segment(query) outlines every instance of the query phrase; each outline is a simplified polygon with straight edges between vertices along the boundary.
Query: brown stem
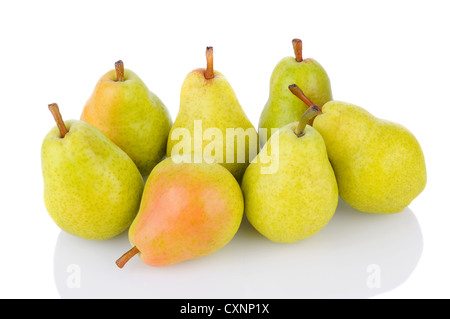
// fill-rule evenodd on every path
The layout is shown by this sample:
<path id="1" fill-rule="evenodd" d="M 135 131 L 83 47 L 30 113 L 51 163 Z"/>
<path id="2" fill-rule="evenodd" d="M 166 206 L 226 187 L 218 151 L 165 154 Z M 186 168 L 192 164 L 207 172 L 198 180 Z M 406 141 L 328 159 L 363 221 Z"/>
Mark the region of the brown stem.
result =
<path id="1" fill-rule="evenodd" d="M 61 138 L 64 138 L 65 136 L 68 132 L 67 127 L 66 127 L 61 115 L 59 109 L 58 105 L 55 103 L 51 103 L 53 104 L 49 104 L 48 107 L 53 116 L 58 127 L 60 132 Z"/>
<path id="2" fill-rule="evenodd" d="M 207 80 L 214 78 L 213 59 L 213 47 L 207 47 L 206 49 L 206 53 L 207 65 L 206 69 L 204 73 L 205 79 L 209 79 Z"/>
<path id="3" fill-rule="evenodd" d="M 299 39 L 293 39 L 292 42 L 294 50 L 295 55 L 295 59 L 297 62 L 301 62 L 303 61 L 302 50 L 302 41 Z"/>
<path id="4" fill-rule="evenodd" d="M 320 108 L 316 105 L 312 105 L 304 112 L 300 120 L 298 125 L 295 130 L 295 134 L 299 137 L 303 136 L 307 124 L 312 120 L 318 115 L 322 112 L 321 111 Z"/>
<path id="5" fill-rule="evenodd" d="M 115 62 L 115 68 L 117 76 L 117 81 L 120 82 L 124 81 L 124 64 L 122 60 L 117 60 L 119 61 Z"/>
<path id="6" fill-rule="evenodd" d="M 139 253 L 139 251 L 135 245 L 134 247 L 127 252 L 123 255 L 116 261 L 116 265 L 120 268 L 122 269 L 127 262 L 134 256 Z"/>
<path id="7" fill-rule="evenodd" d="M 296 96 L 300 99 L 309 107 L 313 106 L 314 104 L 304 93 L 296 84 L 292 84 L 289 86 L 289 90 Z"/>

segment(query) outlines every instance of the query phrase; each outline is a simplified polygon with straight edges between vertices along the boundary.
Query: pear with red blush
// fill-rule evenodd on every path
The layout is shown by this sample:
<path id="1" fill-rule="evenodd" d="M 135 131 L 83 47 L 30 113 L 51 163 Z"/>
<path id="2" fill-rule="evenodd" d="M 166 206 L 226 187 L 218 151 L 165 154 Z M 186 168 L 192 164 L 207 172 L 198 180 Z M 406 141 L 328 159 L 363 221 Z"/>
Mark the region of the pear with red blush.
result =
<path id="1" fill-rule="evenodd" d="M 137 253 L 145 264 L 156 267 L 166 266 L 212 254 L 227 245 L 237 232 L 242 220 L 244 208 L 243 195 L 240 187 L 233 175 L 225 168 L 219 164 L 200 160 L 191 162 L 191 154 L 169 157 L 158 164 L 150 174 L 145 186 L 139 212 L 129 230 L 129 238 L 132 248 L 115 262 L 120 269 Z"/>

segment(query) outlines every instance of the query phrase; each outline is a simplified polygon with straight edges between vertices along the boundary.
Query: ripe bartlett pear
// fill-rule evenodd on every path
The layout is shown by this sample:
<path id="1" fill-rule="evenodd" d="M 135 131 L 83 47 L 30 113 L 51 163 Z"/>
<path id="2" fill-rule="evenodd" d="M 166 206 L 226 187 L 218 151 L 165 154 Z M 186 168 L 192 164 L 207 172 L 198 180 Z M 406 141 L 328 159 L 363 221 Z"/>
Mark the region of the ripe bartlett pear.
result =
<path id="1" fill-rule="evenodd" d="M 223 74 L 213 69 L 213 48 L 208 46 L 206 51 L 207 63 L 207 69 L 195 69 L 187 75 L 181 87 L 179 112 L 169 135 L 167 146 L 167 157 L 178 154 L 201 153 L 211 158 L 226 168 L 240 181 L 249 163 L 256 155 L 258 151 L 258 138 L 257 131 L 249 120 L 240 104 L 232 87 Z"/>
<path id="2" fill-rule="evenodd" d="M 416 138 L 408 129 L 401 125 L 393 122 L 377 118 L 363 108 L 349 103 L 338 101 L 330 101 L 323 106 L 322 113 L 314 119 L 313 126 L 322 136 L 325 142 L 330 161 L 335 171 L 341 198 L 351 206 L 361 212 L 387 214 L 402 212 L 425 188 L 427 178 L 425 161 L 423 152 Z M 314 104 L 299 87 L 294 85 L 290 91 L 309 104 Z"/>
<path id="3" fill-rule="evenodd" d="M 259 125 L 259 133 L 261 145 L 264 145 L 273 133 L 274 129 L 279 129 L 286 125 L 299 120 L 304 112 L 308 109 L 308 106 L 300 100 L 295 98 L 289 91 L 288 86 L 293 83 L 297 83 L 304 90 L 305 94 L 315 101 L 316 105 L 320 107 L 332 99 L 332 93 L 330 80 L 324 68 L 315 60 L 311 58 L 303 59 L 302 48 L 302 41 L 299 39 L 293 39 L 292 43 L 294 48 L 295 57 L 289 56 L 282 59 L 275 67 L 272 73 L 270 81 L 270 91 L 268 100 L 260 116 Z M 262 129 L 266 129 L 268 134 L 263 134 Z"/>
<path id="4" fill-rule="evenodd" d="M 90 240 L 104 240 L 114 237 L 127 229 L 137 214 L 144 185 L 143 180 L 136 166 L 126 153 L 113 143 L 99 130 L 90 124 L 79 120 L 63 121 L 57 105 L 52 103 L 49 107 L 56 120 L 57 124 L 46 136 L 42 144 L 41 153 L 42 169 L 44 184 L 44 201 L 49 214 L 56 224 L 63 230 L 73 235 Z"/>
<path id="5" fill-rule="evenodd" d="M 334 215 L 338 202 L 338 190 L 335 176 L 327 155 L 325 144 L 320 134 L 306 123 L 320 110 L 315 105 L 306 111 L 299 122 L 295 122 L 287 125 L 275 132 L 246 170 L 242 184 L 245 202 L 245 213 L 250 223 L 263 235 L 274 242 L 287 243 L 293 243 L 311 237 L 325 227 Z M 263 169 L 267 160 L 263 156 L 268 156 L 279 165 L 271 172 L 263 173 Z"/>
<path id="6" fill-rule="evenodd" d="M 139 254 L 142 260 L 150 266 L 161 267 L 204 256 L 211 254 L 225 246 L 234 236 L 240 225 L 243 215 L 243 196 L 239 185 L 231 173 L 217 163 L 186 163 L 186 157 L 192 157 L 188 154 L 167 158 L 157 165 L 148 177 L 144 191 L 139 212 L 129 231 L 130 244 L 134 247 L 117 260 L 116 264 L 121 268 L 135 255 Z"/>
<path id="7" fill-rule="evenodd" d="M 167 139 L 172 123 L 170 113 L 161 100 L 149 90 L 142 80 L 132 71 L 124 68 L 124 63 L 120 60 L 115 63 L 115 69 L 108 72 L 100 78 L 92 94 L 86 103 L 81 116 L 81 120 L 85 121 L 100 129 L 106 136 L 130 156 L 137 166 L 142 176 L 146 177 L 157 163 L 165 156 Z"/>

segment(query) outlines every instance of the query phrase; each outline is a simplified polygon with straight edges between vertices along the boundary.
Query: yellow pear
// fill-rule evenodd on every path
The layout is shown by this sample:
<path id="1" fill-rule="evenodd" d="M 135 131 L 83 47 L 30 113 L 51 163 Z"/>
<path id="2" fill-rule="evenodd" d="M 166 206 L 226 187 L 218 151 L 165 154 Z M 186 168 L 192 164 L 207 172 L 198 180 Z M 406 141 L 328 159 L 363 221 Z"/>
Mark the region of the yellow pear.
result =
<path id="1" fill-rule="evenodd" d="M 303 57 L 303 45 L 301 39 L 293 39 L 292 42 L 294 50 L 295 56 L 288 56 L 282 59 L 275 67 L 272 73 L 270 81 L 270 94 L 265 106 L 260 116 L 259 127 L 259 133 L 261 145 L 264 145 L 273 132 L 273 129 L 279 129 L 286 125 L 299 120 L 304 112 L 307 110 L 308 106 L 300 100 L 295 98 L 289 91 L 288 86 L 292 83 L 296 83 L 303 88 L 304 92 L 315 101 L 319 108 L 332 99 L 332 92 L 330 80 L 328 74 L 319 62 L 314 59 Z M 266 134 L 262 134 L 262 129 L 266 129 Z"/>
<path id="2" fill-rule="evenodd" d="M 232 87 L 223 74 L 213 69 L 213 47 L 208 47 L 206 51 L 207 61 L 207 69 L 195 69 L 187 75 L 181 87 L 179 112 L 170 132 L 167 147 L 167 157 L 183 154 L 201 154 L 212 159 L 226 168 L 240 181 L 249 163 L 258 152 L 258 138 L 257 131 L 249 120 L 240 104 Z"/>
<path id="3" fill-rule="evenodd" d="M 258 155 L 248 167 L 243 178 L 242 187 L 244 195 L 245 213 L 248 220 L 259 232 L 272 241 L 284 243 L 293 243 L 311 237 L 325 227 L 334 215 L 338 202 L 338 191 L 336 179 L 328 158 L 324 141 L 319 133 L 313 128 L 307 124 L 312 115 L 316 114 L 318 108 L 310 108 L 304 114 L 300 122 L 289 124 L 274 133 Z M 267 170 L 267 164 L 274 166 Z"/>
<path id="4" fill-rule="evenodd" d="M 425 189 L 427 178 L 425 160 L 420 144 L 412 133 L 402 125 L 389 121 L 377 118 L 363 108 L 349 103 L 338 101 L 329 101 L 322 108 L 322 113 L 315 117 L 313 126 L 322 136 L 325 142 L 329 158 L 335 172 L 341 198 L 354 208 L 362 212 L 386 214 L 401 212 Z M 315 104 L 302 91 L 296 84 L 289 87 L 293 93 L 310 105 Z"/>
<path id="5" fill-rule="evenodd" d="M 103 134 L 100 130 L 88 123 L 77 120 L 63 121 L 57 105 L 52 103 L 49 107 L 56 120 L 57 124 L 46 136 L 42 144 L 41 154 L 42 170 L 44 185 L 44 201 L 49 214 L 55 223 L 64 231 L 78 237 L 91 240 L 104 240 L 114 237 L 127 229 L 137 215 L 144 185 L 143 180 L 136 166 L 129 156 Z"/>

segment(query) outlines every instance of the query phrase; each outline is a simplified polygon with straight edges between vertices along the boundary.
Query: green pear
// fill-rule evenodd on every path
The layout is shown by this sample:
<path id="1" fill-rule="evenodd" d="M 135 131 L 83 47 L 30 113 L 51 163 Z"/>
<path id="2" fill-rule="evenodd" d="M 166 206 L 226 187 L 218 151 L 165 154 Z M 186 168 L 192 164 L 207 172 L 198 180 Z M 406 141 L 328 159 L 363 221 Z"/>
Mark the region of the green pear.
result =
<path id="1" fill-rule="evenodd" d="M 330 101 L 323 106 L 321 114 L 315 117 L 313 124 L 314 128 L 321 134 L 325 142 L 330 161 L 335 171 L 341 198 L 351 206 L 361 212 L 387 214 L 402 212 L 425 188 L 427 179 L 425 160 L 423 152 L 416 138 L 408 129 L 401 125 L 393 122 L 377 118 L 363 108 L 349 103 L 338 101 Z M 313 103 L 297 86 L 291 86 L 293 93 L 312 105 Z"/>
<path id="2" fill-rule="evenodd" d="M 206 51 L 207 61 L 207 69 L 195 69 L 187 75 L 181 88 L 179 113 L 170 132 L 167 147 L 167 157 L 179 154 L 203 154 L 226 168 L 240 181 L 250 161 L 258 154 L 258 138 L 257 131 L 249 120 L 240 104 L 232 87 L 223 74 L 213 69 L 213 47 L 208 47 Z"/>
<path id="3" fill-rule="evenodd" d="M 312 108 L 307 110 L 299 123 L 295 122 L 287 125 L 275 132 L 246 170 L 242 184 L 245 202 L 245 215 L 254 228 L 267 238 L 275 242 L 286 243 L 293 243 L 310 237 L 317 233 L 327 225 L 334 215 L 338 202 L 338 189 L 335 176 L 327 155 L 325 144 L 320 134 L 313 128 L 307 124 L 312 115 L 316 115 L 317 110 Z M 265 170 L 268 164 L 272 165 L 277 164 L 269 170 Z"/>
<path id="4" fill-rule="evenodd" d="M 41 150 L 41 159 L 44 184 L 44 201 L 49 214 L 55 223 L 66 232 L 85 239 L 94 240 L 103 240 L 111 238 L 123 232 L 130 226 L 138 211 L 143 188 L 143 179 L 136 166 L 129 156 L 113 143 L 99 130 L 90 124 L 79 120 L 63 121 L 56 103 L 48 105 L 58 124 L 46 136 L 43 142 Z"/>
<path id="5" fill-rule="evenodd" d="M 83 109 L 81 120 L 88 122 L 99 129 L 112 141 L 130 156 L 137 166 L 142 176 L 146 177 L 157 163 L 165 156 L 167 139 L 172 123 L 170 113 L 161 100 L 149 90 L 142 80 L 132 71 L 124 68 L 124 63 L 120 60 L 115 63 L 115 70 L 111 70 L 101 77 Z"/>
<path id="6" fill-rule="evenodd" d="M 259 133 L 261 145 L 264 145 L 274 131 L 286 125 L 299 120 L 304 112 L 307 110 L 308 106 L 300 100 L 295 98 L 289 91 L 288 86 L 293 83 L 297 83 L 304 91 L 319 107 L 332 99 L 332 93 L 330 80 L 324 68 L 315 60 L 311 58 L 303 59 L 302 48 L 302 41 L 297 38 L 292 41 L 294 49 L 295 57 L 289 56 L 282 59 L 275 67 L 272 73 L 270 81 L 270 91 L 268 100 L 260 116 L 259 125 Z"/>
<path id="7" fill-rule="evenodd" d="M 116 265 L 121 268 L 137 253 L 148 266 L 161 267 L 212 254 L 227 245 L 237 232 L 243 216 L 244 205 L 242 192 L 239 185 L 231 173 L 219 164 L 202 161 L 198 163 L 189 163 L 190 153 L 167 158 L 157 165 L 150 175 L 146 183 L 139 212 L 129 231 L 129 239 L 133 248 L 116 261 Z"/>

